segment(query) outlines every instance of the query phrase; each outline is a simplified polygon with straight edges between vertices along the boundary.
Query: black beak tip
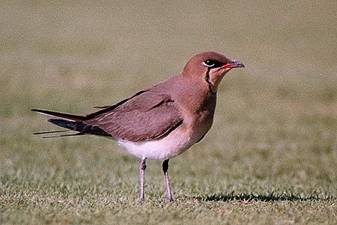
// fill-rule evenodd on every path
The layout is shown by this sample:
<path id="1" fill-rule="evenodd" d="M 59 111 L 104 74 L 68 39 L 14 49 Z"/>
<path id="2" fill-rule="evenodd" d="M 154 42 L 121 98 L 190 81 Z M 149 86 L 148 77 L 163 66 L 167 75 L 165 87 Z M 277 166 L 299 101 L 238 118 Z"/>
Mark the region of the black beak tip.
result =
<path id="1" fill-rule="evenodd" d="M 244 64 L 239 61 L 235 60 L 233 62 L 232 60 L 233 67 L 236 68 L 243 68 L 246 66 Z"/>

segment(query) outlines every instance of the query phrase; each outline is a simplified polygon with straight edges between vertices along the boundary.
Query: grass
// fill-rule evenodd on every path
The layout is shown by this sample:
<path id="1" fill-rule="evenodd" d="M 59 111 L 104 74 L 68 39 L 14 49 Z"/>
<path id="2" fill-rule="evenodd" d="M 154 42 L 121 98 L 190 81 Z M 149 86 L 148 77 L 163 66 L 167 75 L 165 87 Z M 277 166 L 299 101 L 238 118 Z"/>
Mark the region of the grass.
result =
<path id="1" fill-rule="evenodd" d="M 337 5 L 335 1 L 314 2 L 309 1 L 283 2 L 254 1 L 225 3 L 214 1 L 183 2 L 179 1 L 162 2 L 122 1 L 118 2 L 68 1 L 3 1 L 0 11 L 0 224 L 337 224 L 337 70 L 336 17 Z M 31 112 L 30 108 L 45 108 L 79 114 L 95 111 L 92 106 L 111 104 L 179 71 L 193 53 L 210 49 L 222 52 L 245 63 L 245 70 L 232 71 L 222 82 L 218 95 L 218 104 L 214 126 L 203 141 L 170 163 L 170 169 L 176 201 L 168 204 L 163 199 L 163 179 L 159 162 L 150 161 L 147 169 L 146 203 L 139 206 L 137 196 L 137 160 L 121 152 L 116 144 L 107 139 L 95 137 L 82 137 L 46 140 L 31 135 L 36 131 L 52 129 L 43 118 Z"/>

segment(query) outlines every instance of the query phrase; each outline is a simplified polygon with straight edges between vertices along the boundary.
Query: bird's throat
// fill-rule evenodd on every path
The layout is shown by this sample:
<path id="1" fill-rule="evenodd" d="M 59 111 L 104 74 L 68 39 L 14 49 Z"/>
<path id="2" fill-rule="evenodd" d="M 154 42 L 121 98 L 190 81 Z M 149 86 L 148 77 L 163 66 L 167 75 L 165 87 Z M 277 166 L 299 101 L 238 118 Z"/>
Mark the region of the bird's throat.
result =
<path id="1" fill-rule="evenodd" d="M 217 88 L 212 82 L 210 76 L 210 69 L 208 69 L 206 73 L 205 80 L 207 82 L 209 91 L 212 95 L 215 95 L 216 94 Z"/>

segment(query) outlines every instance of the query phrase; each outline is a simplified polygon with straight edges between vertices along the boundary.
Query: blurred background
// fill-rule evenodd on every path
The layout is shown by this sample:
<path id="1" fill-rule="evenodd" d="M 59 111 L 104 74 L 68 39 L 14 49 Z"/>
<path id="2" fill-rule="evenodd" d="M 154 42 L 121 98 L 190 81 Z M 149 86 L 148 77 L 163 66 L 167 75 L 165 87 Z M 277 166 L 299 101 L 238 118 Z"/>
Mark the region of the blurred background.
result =
<path id="1" fill-rule="evenodd" d="M 93 1 L 2 1 L 0 11 L 0 175 L 7 190 L 38 187 L 48 188 L 52 184 L 68 183 L 70 189 L 76 187 L 77 182 L 83 187 L 100 184 L 98 188 L 116 187 L 121 185 L 136 197 L 137 169 L 136 160 L 117 150 L 118 146 L 105 139 L 94 137 L 44 140 L 32 135 L 36 131 L 54 129 L 42 117 L 30 112 L 30 108 L 42 108 L 78 114 L 85 114 L 94 111 L 93 106 L 113 104 L 143 88 L 147 87 L 180 72 L 187 60 L 196 53 L 211 50 L 221 52 L 244 63 L 246 68 L 230 72 L 220 86 L 214 126 L 202 142 L 173 162 L 172 172 L 178 196 L 229 192 L 266 192 L 274 190 L 308 194 L 313 193 L 336 195 L 337 164 L 337 1 L 261 1 Z M 159 163 L 154 163 L 154 169 L 149 171 L 154 187 L 152 192 L 161 197 L 161 176 Z"/>
<path id="2" fill-rule="evenodd" d="M 283 100 L 304 98 L 308 101 L 321 101 L 325 103 L 335 103 L 336 96 L 337 46 L 336 41 L 337 31 L 336 1 L 326 1 L 322 2 L 304 1 L 269 3 L 265 1 L 237 1 L 233 2 L 215 1 L 169 1 L 153 1 L 58 1 L 4 1 L 1 8 L 1 95 L 1 116 L 10 117 L 19 113 L 25 115 L 30 107 L 45 107 L 71 111 L 87 111 L 91 105 L 114 102 L 125 96 L 179 72 L 190 57 L 200 51 L 213 50 L 241 60 L 248 66 L 245 70 L 235 71 L 224 83 L 219 92 L 220 105 L 224 105 L 226 101 L 225 93 L 237 92 L 249 98 L 256 94 L 261 98 L 269 98 L 273 91 Z M 260 90 L 272 83 L 276 85 L 265 93 Z"/>

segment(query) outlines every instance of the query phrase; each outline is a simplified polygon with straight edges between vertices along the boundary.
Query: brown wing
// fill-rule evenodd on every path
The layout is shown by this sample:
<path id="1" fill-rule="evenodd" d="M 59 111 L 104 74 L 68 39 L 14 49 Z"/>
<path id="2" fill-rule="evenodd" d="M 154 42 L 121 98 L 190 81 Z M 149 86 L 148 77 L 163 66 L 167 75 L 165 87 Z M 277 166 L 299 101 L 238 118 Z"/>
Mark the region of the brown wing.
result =
<path id="1" fill-rule="evenodd" d="M 114 138 L 132 141 L 136 142 L 141 141 L 158 139 L 165 136 L 181 124 L 183 120 L 182 116 L 173 99 L 167 94 L 158 93 L 148 90 L 136 94 L 136 95 L 113 106 L 109 107 L 87 116 L 84 123 L 98 127 L 108 133 Z"/>

